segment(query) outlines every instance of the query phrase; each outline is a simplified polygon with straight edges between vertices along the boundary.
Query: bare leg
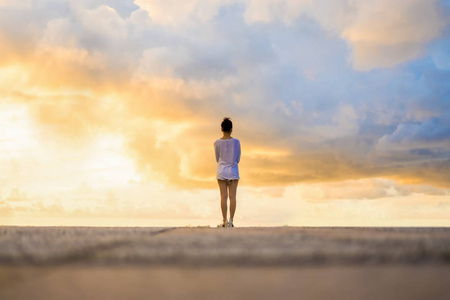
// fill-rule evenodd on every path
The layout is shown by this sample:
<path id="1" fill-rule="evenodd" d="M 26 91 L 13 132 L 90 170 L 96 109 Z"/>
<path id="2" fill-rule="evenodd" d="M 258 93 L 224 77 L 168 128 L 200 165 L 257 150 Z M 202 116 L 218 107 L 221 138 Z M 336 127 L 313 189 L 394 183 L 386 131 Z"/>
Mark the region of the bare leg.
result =
<path id="1" fill-rule="evenodd" d="M 222 180 L 218 180 L 219 187 L 220 191 L 221 201 L 221 208 L 223 217 L 223 221 L 227 219 L 227 200 L 228 196 L 227 185 L 226 181 Z"/>
<path id="2" fill-rule="evenodd" d="M 229 185 L 229 189 L 230 207 L 230 219 L 232 220 L 234 217 L 235 212 L 236 208 L 236 200 L 237 188 L 239 180 L 231 180 Z"/>

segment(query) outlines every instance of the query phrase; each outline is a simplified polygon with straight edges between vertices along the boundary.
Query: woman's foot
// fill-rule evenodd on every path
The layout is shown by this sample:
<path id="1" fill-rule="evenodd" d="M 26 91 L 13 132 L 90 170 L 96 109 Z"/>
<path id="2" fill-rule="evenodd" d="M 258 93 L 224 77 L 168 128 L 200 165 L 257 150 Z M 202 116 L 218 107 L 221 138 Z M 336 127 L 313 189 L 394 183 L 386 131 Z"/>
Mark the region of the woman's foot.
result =
<path id="1" fill-rule="evenodd" d="M 227 227 L 234 227 L 233 222 L 233 221 L 231 218 L 230 221 L 227 222 Z"/>
<path id="2" fill-rule="evenodd" d="M 218 225 L 218 227 L 228 227 L 228 222 L 225 218 L 225 220 L 223 220 L 223 223 Z"/>

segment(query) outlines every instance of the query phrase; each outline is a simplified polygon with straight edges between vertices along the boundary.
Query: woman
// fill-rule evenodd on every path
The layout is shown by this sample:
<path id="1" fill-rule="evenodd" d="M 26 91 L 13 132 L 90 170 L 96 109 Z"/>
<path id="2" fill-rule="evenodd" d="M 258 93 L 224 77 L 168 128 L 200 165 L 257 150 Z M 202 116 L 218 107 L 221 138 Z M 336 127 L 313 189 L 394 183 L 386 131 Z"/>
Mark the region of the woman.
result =
<path id="1" fill-rule="evenodd" d="M 218 163 L 217 172 L 217 177 L 221 198 L 221 208 L 223 217 L 223 221 L 220 227 L 234 227 L 233 222 L 236 206 L 236 194 L 239 178 L 238 164 L 240 160 L 241 152 L 240 143 L 238 139 L 231 137 L 232 127 L 231 119 L 226 117 L 222 120 L 221 127 L 223 137 L 215 141 L 214 145 L 216 158 L 216 162 Z M 229 196 L 230 202 L 230 218 L 228 222 L 227 218 L 227 200 Z"/>

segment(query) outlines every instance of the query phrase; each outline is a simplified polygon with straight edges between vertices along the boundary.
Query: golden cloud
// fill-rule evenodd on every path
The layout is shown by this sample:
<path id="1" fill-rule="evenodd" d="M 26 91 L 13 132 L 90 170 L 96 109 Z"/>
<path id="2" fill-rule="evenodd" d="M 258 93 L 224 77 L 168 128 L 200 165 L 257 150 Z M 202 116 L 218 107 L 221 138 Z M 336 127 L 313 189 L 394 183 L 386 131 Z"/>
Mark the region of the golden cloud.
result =
<path id="1" fill-rule="evenodd" d="M 342 32 L 342 36 L 349 41 L 353 48 L 353 60 L 355 68 L 359 70 L 368 70 L 381 67 L 392 67 L 398 64 L 415 58 L 421 55 L 424 49 L 424 45 L 437 36 L 445 23 L 442 16 L 439 12 L 435 1 L 421 0 L 423 1 L 412 1 L 404 0 L 392 2 L 384 0 L 372 2 L 362 1 L 357 1 L 356 8 L 357 13 L 354 22 Z"/>

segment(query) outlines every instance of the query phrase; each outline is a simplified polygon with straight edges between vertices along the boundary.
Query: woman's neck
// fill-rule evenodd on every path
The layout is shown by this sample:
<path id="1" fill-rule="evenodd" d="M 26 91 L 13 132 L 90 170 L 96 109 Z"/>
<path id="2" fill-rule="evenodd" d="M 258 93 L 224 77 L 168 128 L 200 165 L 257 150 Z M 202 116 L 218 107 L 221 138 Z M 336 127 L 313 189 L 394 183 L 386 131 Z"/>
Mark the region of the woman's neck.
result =
<path id="1" fill-rule="evenodd" d="M 223 132 L 223 136 L 222 139 L 231 139 L 232 137 L 231 136 L 231 132 Z"/>

